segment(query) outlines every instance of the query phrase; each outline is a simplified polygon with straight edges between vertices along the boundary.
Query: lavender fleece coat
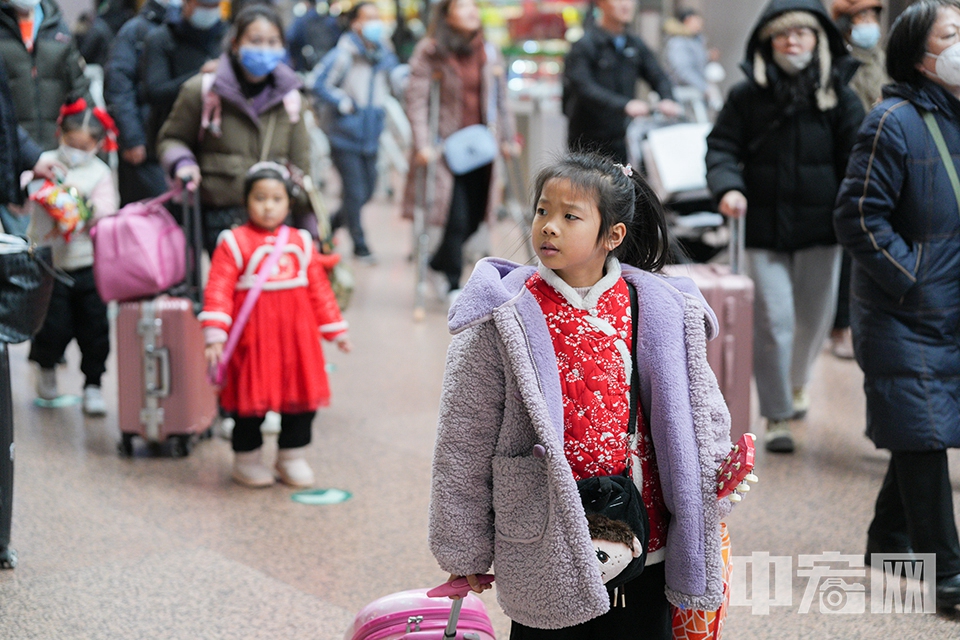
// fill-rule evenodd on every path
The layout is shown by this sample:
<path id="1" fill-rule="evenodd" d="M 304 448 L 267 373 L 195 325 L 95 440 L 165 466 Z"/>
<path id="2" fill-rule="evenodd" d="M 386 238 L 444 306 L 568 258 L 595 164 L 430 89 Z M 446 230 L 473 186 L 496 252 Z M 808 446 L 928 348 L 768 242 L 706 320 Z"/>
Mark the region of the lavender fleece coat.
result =
<path id="1" fill-rule="evenodd" d="M 510 618 L 530 627 L 553 629 L 569 627 L 602 615 L 610 609 L 575 481 L 563 451 L 563 407 L 553 345 L 540 306 L 524 284 L 536 269 L 497 259 L 482 259 L 449 314 L 449 328 L 455 336 L 448 351 L 434 460 L 429 533 L 431 550 L 444 570 L 457 575 L 484 573 L 494 564 L 500 605 Z M 640 399 L 656 450 L 664 498 L 671 515 L 665 555 L 666 594 L 671 603 L 688 608 L 715 610 L 721 605 L 723 587 L 719 524 L 731 504 L 716 499 L 715 472 L 730 449 L 728 410 L 706 358 L 706 340 L 716 335 L 717 320 L 692 282 L 685 278 L 667 278 L 625 266 L 622 275 L 637 288 L 639 306 L 637 363 L 640 377 Z M 611 259 L 605 277 L 615 277 L 620 265 Z M 536 443 L 547 449 L 544 458 L 531 454 Z"/>

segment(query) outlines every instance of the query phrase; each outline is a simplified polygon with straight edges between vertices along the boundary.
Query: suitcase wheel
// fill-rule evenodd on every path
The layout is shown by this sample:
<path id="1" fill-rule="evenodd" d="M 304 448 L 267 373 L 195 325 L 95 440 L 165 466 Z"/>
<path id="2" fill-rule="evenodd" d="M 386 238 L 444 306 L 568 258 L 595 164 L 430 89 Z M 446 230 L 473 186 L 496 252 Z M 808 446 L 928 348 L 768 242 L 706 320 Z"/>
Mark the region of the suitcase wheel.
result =
<path id="1" fill-rule="evenodd" d="M 171 453 L 171 457 L 186 457 L 191 453 L 193 446 L 191 436 L 187 435 L 180 435 L 173 438 Z"/>
<path id="2" fill-rule="evenodd" d="M 123 433 L 121 441 L 118 445 L 118 450 L 121 456 L 128 457 L 132 457 L 134 450 L 133 441 L 134 435 L 132 434 Z"/>

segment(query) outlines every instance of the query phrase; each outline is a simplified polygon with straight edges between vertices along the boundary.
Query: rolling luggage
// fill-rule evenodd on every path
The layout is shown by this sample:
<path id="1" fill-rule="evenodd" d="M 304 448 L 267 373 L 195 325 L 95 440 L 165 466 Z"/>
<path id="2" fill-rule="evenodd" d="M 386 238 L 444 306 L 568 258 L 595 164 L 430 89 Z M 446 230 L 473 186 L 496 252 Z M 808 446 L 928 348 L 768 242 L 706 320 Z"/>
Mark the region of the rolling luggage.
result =
<path id="1" fill-rule="evenodd" d="M 708 264 L 670 265 L 663 270 L 666 275 L 691 277 L 716 315 L 719 323 L 719 335 L 707 344 L 707 359 L 716 376 L 731 415 L 731 438 L 734 442 L 751 429 L 751 405 L 750 401 L 753 353 L 753 309 L 754 287 L 752 280 L 741 272 L 744 249 L 743 217 L 731 223 L 730 265 Z"/>
<path id="2" fill-rule="evenodd" d="M 135 435 L 143 438 L 154 447 L 172 439 L 172 455 L 189 455 L 195 435 L 207 434 L 217 415 L 217 400 L 214 388 L 208 382 L 202 328 L 194 313 L 193 303 L 191 299 L 162 296 L 153 300 L 121 304 L 117 321 L 117 334 L 119 397 L 119 424 L 122 435 L 121 453 L 132 456 Z"/>
<path id="3" fill-rule="evenodd" d="M 456 592 L 466 594 L 459 600 L 450 600 L 444 595 L 450 584 L 445 584 L 431 590 L 421 589 L 394 593 L 371 602 L 356 615 L 353 625 L 346 632 L 344 640 L 469 640 L 495 640 L 493 627 L 482 600 L 467 589 Z M 486 576 L 491 582 L 493 576 Z"/>
<path id="4" fill-rule="evenodd" d="M 155 299 L 120 304 L 117 325 L 119 424 L 122 436 L 120 452 L 132 456 L 135 436 L 146 440 L 155 453 L 168 441 L 172 446 L 171 455 L 188 455 L 197 435 L 208 436 L 218 413 L 216 391 L 209 381 L 204 353 L 205 342 L 200 322 L 195 315 L 202 293 L 200 266 L 201 247 L 199 195 L 194 191 L 191 205 L 190 192 L 184 191 L 184 221 L 188 239 L 186 297 L 161 296 Z"/>

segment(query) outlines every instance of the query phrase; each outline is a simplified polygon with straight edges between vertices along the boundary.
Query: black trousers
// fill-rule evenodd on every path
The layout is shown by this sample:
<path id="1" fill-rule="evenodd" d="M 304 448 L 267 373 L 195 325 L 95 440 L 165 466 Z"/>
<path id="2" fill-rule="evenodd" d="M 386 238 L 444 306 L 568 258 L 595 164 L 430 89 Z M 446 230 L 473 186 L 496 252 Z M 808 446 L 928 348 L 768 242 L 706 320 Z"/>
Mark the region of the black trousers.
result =
<path id="1" fill-rule="evenodd" d="M 947 451 L 940 450 L 917 452 L 893 451 L 889 467 L 876 502 L 874 518 L 868 530 L 869 540 L 883 548 L 912 548 L 915 553 L 936 553 L 937 577 L 942 578 L 960 574 L 960 543 L 954 515 L 951 483 L 949 478 Z"/>
<path id="2" fill-rule="evenodd" d="M 377 154 L 364 154 L 333 147 L 331 151 L 331 158 L 342 179 L 342 205 L 332 220 L 334 228 L 346 226 L 352 239 L 354 254 L 365 255 L 369 252 L 361 222 L 361 212 L 363 207 L 371 198 L 375 190 L 377 179 Z"/>
<path id="3" fill-rule="evenodd" d="M 641 575 L 621 587 L 620 591 L 625 595 L 625 606 L 614 606 L 604 615 L 576 626 L 555 630 L 534 629 L 513 621 L 509 640 L 672 640 L 672 613 L 665 595 L 665 564 L 661 562 L 646 568 Z"/>
<path id="4" fill-rule="evenodd" d="M 203 207 L 202 214 L 203 249 L 211 256 L 216 247 L 217 241 L 221 232 L 243 224 L 247 221 L 247 213 L 245 207 L 231 207 L 214 208 Z"/>
<path id="5" fill-rule="evenodd" d="M 42 327 L 32 342 L 29 358 L 43 368 L 53 369 L 62 358 L 67 347 L 72 340 L 76 339 L 82 354 L 80 369 L 85 376 L 85 386 L 100 386 L 110 348 L 107 308 L 96 290 L 92 267 L 66 272 L 74 281 L 73 287 L 56 280 L 47 314 Z"/>
<path id="6" fill-rule="evenodd" d="M 312 438 L 312 424 L 316 411 L 297 414 L 281 414 L 281 431 L 278 438 L 278 449 L 284 449 L 298 448 L 309 445 Z M 260 428 L 265 416 L 253 417 L 246 417 L 234 416 L 235 426 L 232 435 L 232 449 L 236 452 L 249 452 L 260 448 L 264 444 Z"/>
<path id="7" fill-rule="evenodd" d="M 446 275 L 451 289 L 459 289 L 463 268 L 463 245 L 476 231 L 485 218 L 492 174 L 492 165 L 487 165 L 455 178 L 451 203 L 446 224 L 441 242 L 429 264 L 430 268 Z"/>

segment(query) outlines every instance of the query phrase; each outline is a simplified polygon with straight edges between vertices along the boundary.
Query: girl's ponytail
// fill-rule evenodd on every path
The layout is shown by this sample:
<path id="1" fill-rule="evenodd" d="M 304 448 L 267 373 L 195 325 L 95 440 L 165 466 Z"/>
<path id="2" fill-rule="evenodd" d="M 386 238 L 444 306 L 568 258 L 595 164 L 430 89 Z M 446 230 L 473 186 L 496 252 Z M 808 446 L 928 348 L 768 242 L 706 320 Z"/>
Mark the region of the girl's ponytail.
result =
<path id="1" fill-rule="evenodd" d="M 657 195 L 642 176 L 637 171 L 630 169 L 629 176 L 633 191 L 633 209 L 628 219 L 624 220 L 627 230 L 625 238 L 614 255 L 623 263 L 631 265 L 647 271 L 658 272 L 667 262 L 669 254 L 669 233 L 664 209 Z"/>

